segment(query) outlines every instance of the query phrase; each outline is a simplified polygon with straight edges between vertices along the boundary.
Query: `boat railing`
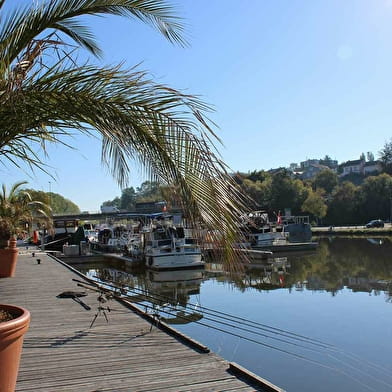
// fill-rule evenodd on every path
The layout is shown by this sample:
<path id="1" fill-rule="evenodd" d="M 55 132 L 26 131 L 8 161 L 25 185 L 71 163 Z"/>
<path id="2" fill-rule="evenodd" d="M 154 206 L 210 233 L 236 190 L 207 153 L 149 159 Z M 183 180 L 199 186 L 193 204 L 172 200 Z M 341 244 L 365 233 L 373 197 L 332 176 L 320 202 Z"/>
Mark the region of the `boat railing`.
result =
<path id="1" fill-rule="evenodd" d="M 282 219 L 283 223 L 286 224 L 292 223 L 297 224 L 309 224 L 310 222 L 309 216 L 283 216 Z"/>
<path id="2" fill-rule="evenodd" d="M 162 240 L 157 240 L 156 243 L 157 246 L 161 246 L 170 245 L 172 244 L 172 240 L 170 239 L 164 239 Z"/>

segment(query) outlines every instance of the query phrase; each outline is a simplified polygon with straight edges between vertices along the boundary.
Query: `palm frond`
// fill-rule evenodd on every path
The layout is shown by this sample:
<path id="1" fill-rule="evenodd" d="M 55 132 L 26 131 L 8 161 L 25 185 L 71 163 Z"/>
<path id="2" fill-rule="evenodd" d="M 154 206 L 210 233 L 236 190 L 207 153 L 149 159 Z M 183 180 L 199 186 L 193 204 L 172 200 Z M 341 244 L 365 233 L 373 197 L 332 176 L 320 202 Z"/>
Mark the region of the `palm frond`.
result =
<path id="1" fill-rule="evenodd" d="M 11 100 L 12 104 L 0 106 L 0 130 L 8 131 L 6 126 L 13 123 L 12 138 L 17 141 L 27 137 L 29 141 L 62 142 L 71 128 L 85 132 L 98 131 L 103 140 L 102 159 L 121 187 L 125 187 L 129 178 L 129 160 L 136 159 L 149 173 L 151 177 L 163 184 L 178 186 L 185 206 L 194 225 L 202 225 L 209 230 L 218 227 L 224 232 L 223 241 L 232 241 L 236 235 L 234 223 L 242 210 L 241 195 L 236 184 L 231 178 L 225 165 L 214 152 L 215 145 L 210 141 L 216 138 L 209 125 L 209 120 L 203 113 L 208 113 L 209 107 L 195 96 L 185 94 L 149 80 L 146 73 L 135 69 L 123 70 L 117 67 L 103 68 L 88 66 L 67 68 L 60 64 L 24 80 L 22 88 L 23 94 L 16 92 L 17 98 Z M 204 137 L 207 132 L 211 139 Z"/>
<path id="2" fill-rule="evenodd" d="M 6 16 L 2 15 L 2 23 L 0 27 L 0 63 L 6 68 L 0 71 L 4 72 L 14 62 L 19 58 L 23 58 L 26 50 L 31 42 L 38 38 L 46 31 L 51 29 L 61 32 L 94 55 L 99 56 L 101 52 L 90 29 L 76 18 L 87 15 L 95 16 L 114 15 L 136 18 L 154 27 L 171 42 L 185 45 L 186 41 L 182 38 L 183 28 L 180 18 L 174 16 L 173 7 L 169 6 L 164 0 L 50 0 L 42 2 L 38 7 L 33 4 L 28 7 L 18 7 L 12 10 Z"/>
<path id="3" fill-rule="evenodd" d="M 98 67 L 87 65 L 77 65 L 72 56 L 62 56 L 57 63 L 41 63 L 43 53 L 51 53 L 64 43 L 56 33 L 64 34 L 94 54 L 99 54 L 92 33 L 80 20 L 81 15 L 103 15 L 108 14 L 135 17 L 156 27 L 170 40 L 183 44 L 181 36 L 182 28 L 178 18 L 172 16 L 172 9 L 164 0 L 48 0 L 36 8 L 18 9 L 3 18 L 0 34 L 0 163 L 7 159 L 17 166 L 22 162 L 32 167 L 47 170 L 40 157 L 50 143 L 60 144 L 72 148 L 72 143 L 66 142 L 75 130 L 88 135 L 98 134 L 102 139 L 102 161 L 123 189 L 129 181 L 129 162 L 136 159 L 151 179 L 175 189 L 191 224 L 210 232 L 212 238 L 220 243 L 230 261 L 235 261 L 236 253 L 232 246 L 239 238 L 237 223 L 244 207 L 244 197 L 218 153 L 217 147 L 221 142 L 214 130 L 215 126 L 208 118 L 211 108 L 198 97 L 152 82 L 147 73 L 134 68 L 127 70 L 120 67 Z"/>

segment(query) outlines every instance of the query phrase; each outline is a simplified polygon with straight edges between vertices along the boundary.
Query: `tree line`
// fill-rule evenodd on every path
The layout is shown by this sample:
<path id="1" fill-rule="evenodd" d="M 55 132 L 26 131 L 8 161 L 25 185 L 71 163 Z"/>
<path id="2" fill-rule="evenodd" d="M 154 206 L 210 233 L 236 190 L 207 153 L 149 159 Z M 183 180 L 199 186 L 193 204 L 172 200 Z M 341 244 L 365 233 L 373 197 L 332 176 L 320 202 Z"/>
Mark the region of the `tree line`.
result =
<path id="1" fill-rule="evenodd" d="M 294 175 L 290 170 L 283 168 L 270 172 L 262 170 L 245 173 L 238 172 L 232 175 L 246 197 L 248 210 L 266 210 L 272 217 L 280 211 L 283 215 L 285 208 L 290 208 L 292 215 L 309 215 L 314 223 L 330 225 L 355 224 L 362 224 L 372 219 L 390 220 L 392 212 L 392 139 L 387 142 L 379 154 L 383 172 L 380 174 L 366 177 L 356 174 L 341 177 L 336 172 L 327 169 L 319 172 L 312 180 L 302 180 Z M 125 210 L 134 210 L 136 203 L 141 202 L 165 200 L 170 204 L 175 203 L 176 196 L 173 188 L 160 186 L 158 182 L 146 181 L 136 188 L 127 188 L 123 190 L 121 196 L 104 202 L 103 205 L 112 205 Z M 373 154 L 368 153 L 368 160 L 374 160 Z"/>
<path id="2" fill-rule="evenodd" d="M 287 169 L 283 169 L 273 174 L 264 171 L 254 172 L 249 174 L 237 173 L 236 178 L 244 192 L 253 199 L 253 203 L 248 205 L 249 209 L 263 209 L 272 214 L 290 207 L 292 215 L 298 215 L 309 214 L 314 222 L 332 225 L 351 224 L 362 224 L 369 220 L 379 218 L 389 221 L 392 207 L 392 178 L 390 174 L 384 173 L 374 176 L 370 176 L 364 179 L 361 185 L 357 185 L 340 177 L 334 172 L 330 170 L 325 170 L 318 173 L 314 179 L 305 181 L 294 177 Z"/>
<path id="3" fill-rule="evenodd" d="M 314 179 L 304 181 L 293 176 L 292 172 L 286 169 L 282 169 L 274 173 L 270 173 L 262 170 L 244 174 L 239 172 L 235 173 L 234 177 L 244 193 L 248 198 L 247 210 L 266 210 L 272 217 L 280 211 L 283 215 L 286 208 L 290 208 L 292 215 L 309 215 L 313 223 L 331 225 L 354 224 L 361 224 L 375 218 L 389 220 L 392 207 L 392 176 L 387 173 L 366 177 L 360 186 L 339 177 L 334 171 L 325 170 L 318 173 Z M 121 196 L 104 202 L 103 206 L 111 205 L 123 210 L 133 211 L 137 202 L 142 202 L 166 200 L 170 206 L 173 202 L 173 190 L 167 187 L 161 187 L 159 183 L 147 181 L 136 188 L 127 188 L 123 190 Z"/>
<path id="4" fill-rule="evenodd" d="M 162 201 L 163 200 L 170 202 L 175 196 L 174 189 L 161 185 L 157 182 L 151 181 L 144 181 L 140 186 L 135 188 L 131 187 L 123 189 L 121 195 L 116 197 L 112 200 L 103 201 L 102 206 L 112 206 L 116 207 L 120 210 L 125 210 L 130 211 L 134 211 L 137 203 L 150 202 Z"/>
<path id="5" fill-rule="evenodd" d="M 271 172 L 261 170 L 244 173 L 238 172 L 232 175 L 246 197 L 248 210 L 262 209 L 268 211 L 272 217 L 280 211 L 283 215 L 285 208 L 290 208 L 293 215 L 310 215 L 314 223 L 330 225 L 359 224 L 378 218 L 386 220 L 391 219 L 392 209 L 392 140 L 384 145 L 380 152 L 380 159 L 383 169 L 383 173 L 373 176 L 364 177 L 358 174 L 341 177 L 332 170 L 324 170 L 320 172 L 311 180 L 301 180 L 290 171 L 284 168 Z M 137 203 L 158 201 L 165 200 L 169 206 L 180 205 L 178 193 L 174 187 L 162 186 L 159 182 L 145 181 L 138 187 L 123 188 L 121 195 L 103 202 L 102 206 L 114 206 L 121 210 L 134 211 Z M 76 204 L 58 194 L 29 190 L 37 200 L 50 204 L 54 213 L 77 213 L 81 211 Z"/>

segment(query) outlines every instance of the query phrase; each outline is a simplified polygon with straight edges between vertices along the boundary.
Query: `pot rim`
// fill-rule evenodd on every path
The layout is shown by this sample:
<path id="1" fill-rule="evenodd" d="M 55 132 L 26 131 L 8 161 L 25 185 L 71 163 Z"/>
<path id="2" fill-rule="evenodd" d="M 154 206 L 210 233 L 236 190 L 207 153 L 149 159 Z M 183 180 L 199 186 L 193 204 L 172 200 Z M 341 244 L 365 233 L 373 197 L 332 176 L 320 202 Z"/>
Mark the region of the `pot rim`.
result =
<path id="1" fill-rule="evenodd" d="M 6 333 L 12 330 L 16 330 L 25 328 L 29 323 L 31 317 L 30 312 L 26 309 L 20 306 L 8 304 L 0 304 L 0 308 L 10 312 L 14 314 L 19 314 L 20 315 L 10 321 L 0 322 L 0 333 Z"/>

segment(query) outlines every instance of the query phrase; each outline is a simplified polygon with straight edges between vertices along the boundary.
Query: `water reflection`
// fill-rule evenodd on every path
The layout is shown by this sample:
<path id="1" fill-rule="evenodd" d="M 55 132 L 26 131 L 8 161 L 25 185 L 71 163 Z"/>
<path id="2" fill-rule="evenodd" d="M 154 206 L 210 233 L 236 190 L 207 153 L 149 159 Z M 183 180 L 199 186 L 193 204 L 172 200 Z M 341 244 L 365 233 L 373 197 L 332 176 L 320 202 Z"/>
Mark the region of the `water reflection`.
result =
<path id="1" fill-rule="evenodd" d="M 225 281 L 233 284 L 237 288 L 243 291 L 249 288 L 253 288 L 257 290 L 273 290 L 285 287 L 286 276 L 288 275 L 290 268 L 290 263 L 287 257 L 270 257 L 268 259 L 244 265 L 244 271 L 240 273 L 229 273 L 225 271 L 224 265 L 213 263 L 206 263 L 205 270 L 206 279 L 213 278 L 219 281 Z"/>
<path id="2" fill-rule="evenodd" d="M 391 261 L 392 243 L 390 238 L 374 239 L 358 238 L 354 239 L 338 238 L 320 238 L 319 243 L 319 248 L 317 252 L 298 254 L 294 252 L 286 257 L 272 257 L 262 263 L 254 263 L 247 265 L 244 272 L 240 274 L 231 274 L 225 273 L 223 265 L 214 263 L 206 263 L 206 277 L 212 278 L 232 284 L 241 291 L 251 288 L 261 291 L 266 291 L 285 288 L 289 290 L 302 291 L 300 290 L 327 291 L 334 296 L 346 287 L 355 292 L 366 292 L 378 295 L 382 292 L 386 293 L 388 301 L 391 301 L 392 289 L 392 265 Z"/>
<path id="3" fill-rule="evenodd" d="M 344 288 L 348 288 L 355 292 L 364 292 L 378 295 L 384 292 L 391 303 L 392 295 L 392 265 L 391 261 L 392 243 L 390 237 L 380 239 L 352 238 L 320 238 L 317 252 L 296 254 L 296 252 L 283 257 L 272 257 L 266 260 L 246 265 L 243 272 L 234 274 L 225 271 L 224 265 L 211 262 L 206 263 L 205 270 L 187 270 L 167 271 L 135 270 L 129 264 L 117 262 L 95 264 L 88 266 L 79 266 L 80 270 L 89 276 L 104 280 L 114 281 L 118 285 L 144 289 L 148 295 L 156 295 L 155 302 L 160 305 L 156 299 L 160 296 L 172 305 L 186 306 L 191 297 L 200 293 L 200 285 L 203 280 L 211 279 L 229 284 L 242 292 L 250 288 L 260 291 L 266 291 L 283 289 L 299 291 L 303 290 L 326 291 L 334 296 Z"/>
<path id="4" fill-rule="evenodd" d="M 107 285 L 110 288 L 116 288 L 132 302 L 137 303 L 146 308 L 146 311 L 153 313 L 161 320 L 169 324 L 184 324 L 200 320 L 203 316 L 198 310 L 198 302 L 196 297 L 200 294 L 200 286 L 204 278 L 204 270 L 200 269 L 168 271 L 134 270 L 127 265 L 128 271 L 125 264 L 114 260 L 113 262 L 101 262 L 89 265 L 77 265 L 78 269 L 89 277 Z M 189 303 L 192 296 L 194 300 L 190 305 Z"/>
<path id="5" fill-rule="evenodd" d="M 128 294 L 143 307 L 149 299 L 156 309 L 175 308 L 170 314 L 160 314 L 170 322 L 179 324 L 176 328 L 204 344 L 228 360 L 236 362 L 285 389 L 291 391 L 321 392 L 354 390 L 360 392 L 374 390 L 385 392 L 391 390 L 392 370 L 390 365 L 391 349 L 387 343 L 391 338 L 389 303 L 384 303 L 383 294 L 388 302 L 392 302 L 392 287 L 391 238 L 386 237 L 369 242 L 367 238 L 320 238 L 318 251 L 311 253 L 294 253 L 248 265 L 241 274 L 232 275 L 226 272 L 223 265 L 212 262 L 207 264 L 205 270 L 155 272 L 143 270 L 135 271 L 129 265 L 121 263 L 95 264 L 79 267 L 87 274 L 103 280 L 112 279 L 120 285 L 128 287 Z M 205 324 L 212 324 L 211 316 L 205 309 L 212 309 L 232 314 L 239 318 L 250 319 L 254 322 L 265 324 L 336 345 L 338 349 L 333 356 L 324 349 L 312 351 L 267 338 L 256 337 L 261 343 L 278 347 L 281 351 L 273 350 L 245 339 L 245 331 L 239 338 L 237 328 L 232 335 L 224 334 Z M 300 361 L 298 356 L 288 355 L 286 351 L 291 351 L 314 361 Z M 383 367 L 383 375 L 376 370 Z M 201 304 L 195 308 L 191 304 Z M 227 325 L 219 328 L 229 329 Z"/>
<path id="6" fill-rule="evenodd" d="M 290 276 L 287 282 L 288 286 L 297 284 L 295 282 L 306 282 L 306 288 L 309 290 L 324 290 L 329 292 L 334 295 L 345 287 L 353 290 L 377 294 L 382 290 L 390 297 L 391 293 L 392 271 L 392 266 L 390 258 L 392 247 L 392 243 L 389 238 L 383 239 L 382 246 L 376 246 L 365 238 L 357 238 L 348 240 L 344 238 L 333 238 L 331 239 L 320 239 L 319 249 L 316 254 L 304 257 L 299 260 L 292 258 Z"/>

